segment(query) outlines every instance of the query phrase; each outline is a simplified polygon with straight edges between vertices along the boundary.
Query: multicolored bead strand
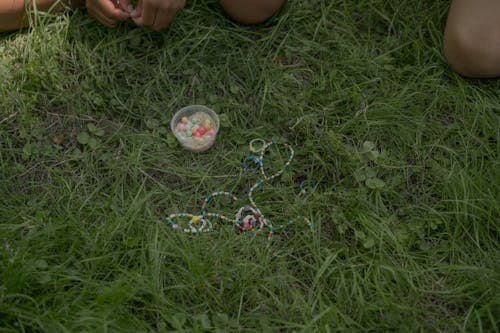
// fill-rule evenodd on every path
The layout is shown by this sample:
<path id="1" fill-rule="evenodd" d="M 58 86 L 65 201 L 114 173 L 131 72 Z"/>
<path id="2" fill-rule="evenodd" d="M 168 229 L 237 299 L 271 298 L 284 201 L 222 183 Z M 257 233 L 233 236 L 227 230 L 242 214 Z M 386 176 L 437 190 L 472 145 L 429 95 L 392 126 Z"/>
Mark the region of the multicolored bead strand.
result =
<path id="1" fill-rule="evenodd" d="M 168 216 L 167 223 L 175 230 L 183 230 L 188 233 L 196 233 L 212 231 L 213 225 L 210 219 L 215 219 L 232 223 L 238 230 L 243 231 L 255 230 L 262 231 L 264 227 L 269 228 L 268 239 L 272 239 L 274 232 L 274 228 L 273 224 L 264 214 L 259 208 L 253 198 L 253 193 L 265 183 L 276 179 L 286 171 L 295 157 L 295 153 L 292 147 L 288 144 L 282 144 L 289 152 L 289 156 L 283 167 L 279 171 L 272 175 L 268 176 L 265 171 L 264 166 L 264 160 L 265 154 L 271 146 L 275 144 L 274 142 L 266 142 L 260 139 L 253 139 L 250 144 L 250 150 L 255 153 L 259 153 L 259 157 L 251 155 L 244 160 L 243 168 L 248 171 L 259 170 L 260 168 L 261 178 L 248 190 L 248 200 L 250 204 L 239 208 L 234 219 L 232 219 L 220 214 L 207 212 L 207 205 L 213 200 L 221 196 L 230 197 L 232 201 L 237 201 L 237 197 L 233 194 L 229 192 L 214 192 L 206 197 L 202 206 L 200 215 L 194 215 L 186 213 L 172 214 Z M 303 220 L 309 229 L 313 229 L 313 225 L 308 218 L 298 216 L 294 219 L 287 222 L 290 224 L 297 220 Z M 187 228 L 183 228 L 178 224 L 174 222 L 174 219 L 186 219 L 188 217 Z M 249 168 L 247 164 L 248 160 L 256 163 L 256 168 Z M 262 143 L 262 148 L 257 148 L 254 146 L 256 142 Z M 243 216 L 243 212 L 248 212 L 248 215 Z"/>

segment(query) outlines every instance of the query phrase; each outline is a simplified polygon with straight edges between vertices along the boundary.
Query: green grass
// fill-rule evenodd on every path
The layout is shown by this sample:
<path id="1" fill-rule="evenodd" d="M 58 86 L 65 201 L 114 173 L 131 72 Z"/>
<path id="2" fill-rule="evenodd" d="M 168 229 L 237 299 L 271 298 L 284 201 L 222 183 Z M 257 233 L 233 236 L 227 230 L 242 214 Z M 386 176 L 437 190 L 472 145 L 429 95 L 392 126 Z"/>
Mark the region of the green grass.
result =
<path id="1" fill-rule="evenodd" d="M 345 331 L 498 332 L 500 313 L 499 188 L 500 80 L 465 80 L 448 69 L 442 54 L 442 34 L 449 1 L 354 1 L 290 1 L 278 16 L 258 28 L 233 24 L 212 1 L 191 1 L 170 29 L 158 34 L 125 24 L 112 31 L 101 27 L 85 14 L 41 18 L 34 29 L 0 36 L 0 332 L 100 332 L 149 331 L 324 332 Z M 316 225 L 311 233 L 299 224 L 278 230 L 272 243 L 261 233 L 240 234 L 227 225 L 212 233 L 194 236 L 172 231 L 166 224 L 167 214 L 183 211 L 197 213 L 206 195 L 216 190 L 233 191 L 242 198 L 257 175 L 241 171 L 241 161 L 248 153 L 248 142 L 255 137 L 291 143 L 297 148 L 297 158 L 283 177 L 257 191 L 255 198 L 272 220 L 279 223 L 301 213 Z M 168 126 L 174 111 L 193 102 L 209 105 L 225 118 L 215 147 L 207 154 L 188 154 L 172 141 Z M 105 131 L 91 146 L 79 144 L 77 137 L 90 123 Z M 316 190 L 299 195 L 298 182 L 306 177 L 320 183 Z M 220 204 L 219 212 L 234 214 L 239 205 Z"/>

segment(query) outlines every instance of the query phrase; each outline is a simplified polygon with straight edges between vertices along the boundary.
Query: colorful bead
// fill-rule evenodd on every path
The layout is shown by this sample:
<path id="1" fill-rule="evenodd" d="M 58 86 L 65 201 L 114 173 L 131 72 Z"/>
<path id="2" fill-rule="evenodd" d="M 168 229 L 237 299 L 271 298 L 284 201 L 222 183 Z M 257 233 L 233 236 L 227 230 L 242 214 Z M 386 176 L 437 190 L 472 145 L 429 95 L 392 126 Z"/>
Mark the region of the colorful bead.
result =
<path id="1" fill-rule="evenodd" d="M 213 137 L 215 137 L 217 133 L 214 120 L 207 114 L 203 112 L 198 112 L 190 116 L 184 117 L 183 116 L 180 122 L 176 125 L 175 129 L 175 133 L 179 135 L 176 135 L 181 138 L 189 144 L 189 142 L 195 143 L 197 146 L 201 147 L 204 145 L 213 143 Z"/>
<path id="2" fill-rule="evenodd" d="M 207 119 L 207 120 L 204 121 L 203 126 L 205 129 L 206 130 L 208 131 L 209 130 L 213 127 L 213 125 L 212 121 L 211 121 Z"/>
<path id="3" fill-rule="evenodd" d="M 257 206 L 253 198 L 254 191 L 265 183 L 273 180 L 281 175 L 292 161 L 295 155 L 293 148 L 287 144 L 283 145 L 290 153 L 289 158 L 280 171 L 273 175 L 267 176 L 264 167 L 264 156 L 268 148 L 274 144 L 273 142 L 264 142 L 262 147 L 259 151 L 260 156 L 255 159 L 261 172 L 261 179 L 258 179 L 248 192 L 248 200 L 250 204 L 241 207 L 235 215 L 235 219 L 230 219 L 217 213 L 206 213 L 206 207 L 212 199 L 222 196 L 229 196 L 232 200 L 236 201 L 237 199 L 235 195 L 231 193 L 217 191 L 206 197 L 202 206 L 201 214 L 196 216 L 184 213 L 178 214 L 171 214 L 166 222 L 175 229 L 179 230 L 183 229 L 172 221 L 173 218 L 189 217 L 188 227 L 183 230 L 189 233 L 207 232 L 213 230 L 212 223 L 208 218 L 213 218 L 225 221 L 232 222 L 238 230 L 244 231 L 251 230 L 261 230 L 265 227 L 269 229 L 268 238 L 270 241 L 273 236 L 275 228 L 273 224 L 263 213 Z M 194 135 L 190 130 L 188 133 L 194 136 L 193 140 L 203 140 L 203 136 L 208 136 L 213 129 L 206 131 L 205 135 L 200 134 L 200 129 L 205 127 L 197 126 L 199 127 Z M 307 218 L 298 216 L 293 220 L 288 221 L 288 225 L 301 218 L 305 223 L 308 229 L 312 230 L 313 225 Z M 243 211 L 249 214 L 242 218 Z M 201 226 L 195 228 L 194 224 L 199 225 L 201 221 Z M 279 224 L 276 228 L 283 228 Z M 257 229 L 257 223 L 259 223 L 259 227 Z M 199 119 L 202 120 L 202 115 Z"/>

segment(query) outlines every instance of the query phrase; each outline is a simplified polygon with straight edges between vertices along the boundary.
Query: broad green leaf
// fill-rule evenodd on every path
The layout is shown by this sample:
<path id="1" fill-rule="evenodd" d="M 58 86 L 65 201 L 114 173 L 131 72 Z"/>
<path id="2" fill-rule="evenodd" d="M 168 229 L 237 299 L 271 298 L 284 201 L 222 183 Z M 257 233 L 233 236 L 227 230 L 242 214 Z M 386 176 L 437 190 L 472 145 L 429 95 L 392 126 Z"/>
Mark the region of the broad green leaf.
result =
<path id="1" fill-rule="evenodd" d="M 158 127 L 160 125 L 158 120 L 157 120 L 153 118 L 154 119 L 148 119 L 146 122 L 146 126 L 150 129 L 154 129 Z"/>
<path id="2" fill-rule="evenodd" d="M 359 239 L 364 240 L 366 237 L 365 233 L 362 231 L 355 231 L 355 236 Z"/>
<path id="3" fill-rule="evenodd" d="M 167 135 L 167 145 L 171 148 L 172 148 L 176 147 L 178 142 L 174 135 L 170 133 L 168 134 Z"/>
<path id="4" fill-rule="evenodd" d="M 77 136 L 77 140 L 80 144 L 84 145 L 88 144 L 90 137 L 88 133 L 84 131 L 82 132 L 80 132 Z"/>
<path id="5" fill-rule="evenodd" d="M 89 131 L 91 133 L 97 136 L 102 136 L 104 135 L 104 131 L 103 129 L 98 127 L 91 123 L 89 123 L 88 125 L 87 123 L 87 128 Z"/>
<path id="6" fill-rule="evenodd" d="M 72 152 L 71 154 L 73 158 L 78 158 L 82 157 L 83 153 L 82 152 L 79 148 L 75 148 Z"/>
<path id="7" fill-rule="evenodd" d="M 239 93 L 240 89 L 239 86 L 238 86 L 235 84 L 231 84 L 230 88 L 230 92 L 233 94 L 235 94 Z"/>
<path id="8" fill-rule="evenodd" d="M 93 133 L 97 130 L 99 129 L 92 123 L 88 123 L 87 125 L 87 129 L 92 133 Z"/>
<path id="9" fill-rule="evenodd" d="M 363 243 L 363 247 L 368 248 L 370 248 L 374 246 L 375 245 L 375 241 L 371 238 L 369 238 Z"/>
<path id="10" fill-rule="evenodd" d="M 197 321 L 200 325 L 202 329 L 210 329 L 211 327 L 211 323 L 210 319 L 207 314 L 200 314 L 194 316 L 195 321 Z"/>
<path id="11" fill-rule="evenodd" d="M 370 178 L 372 179 L 367 179 L 365 182 L 366 186 L 371 189 L 383 189 L 385 186 L 385 182 L 382 180 L 378 178 Z"/>
<path id="12" fill-rule="evenodd" d="M 221 127 L 226 127 L 224 128 L 230 127 L 230 124 L 228 116 L 225 114 L 220 114 L 219 117 Z"/>
<path id="13" fill-rule="evenodd" d="M 227 325 L 229 321 L 229 318 L 227 314 L 221 313 L 217 313 L 213 318 L 214 324 L 218 324 L 217 325 L 222 327 Z"/>
<path id="14" fill-rule="evenodd" d="M 339 224 L 337 227 L 339 233 L 343 235 L 348 230 L 348 226 L 344 224 Z"/>
<path id="15" fill-rule="evenodd" d="M 376 176 L 376 171 L 371 168 L 366 168 L 365 173 L 367 179 L 371 178 L 375 178 Z"/>
<path id="16" fill-rule="evenodd" d="M 99 146 L 100 142 L 100 141 L 94 138 L 90 138 L 88 142 L 88 144 L 93 150 L 97 148 Z"/>
<path id="17" fill-rule="evenodd" d="M 22 153 L 23 151 L 23 156 L 27 157 L 27 158 L 31 156 L 33 151 L 32 145 L 30 143 L 26 143 L 23 148 Z"/>
<path id="18" fill-rule="evenodd" d="M 365 141 L 362 145 L 361 152 L 364 153 L 368 152 L 374 149 L 375 148 L 375 144 L 374 143 L 369 141 Z"/>
<path id="19" fill-rule="evenodd" d="M 187 320 L 186 315 L 182 313 L 178 313 L 169 318 L 167 318 L 167 320 L 172 327 L 172 328 L 180 330 L 181 329 L 183 329 L 185 324 Z"/>
<path id="20" fill-rule="evenodd" d="M 38 269 L 44 270 L 48 268 L 48 263 L 43 259 L 38 259 L 40 260 L 36 260 L 35 265 Z"/>
<path id="21" fill-rule="evenodd" d="M 359 182 L 362 182 L 366 180 L 366 175 L 364 171 L 365 170 L 357 170 L 354 175 L 355 179 Z"/>

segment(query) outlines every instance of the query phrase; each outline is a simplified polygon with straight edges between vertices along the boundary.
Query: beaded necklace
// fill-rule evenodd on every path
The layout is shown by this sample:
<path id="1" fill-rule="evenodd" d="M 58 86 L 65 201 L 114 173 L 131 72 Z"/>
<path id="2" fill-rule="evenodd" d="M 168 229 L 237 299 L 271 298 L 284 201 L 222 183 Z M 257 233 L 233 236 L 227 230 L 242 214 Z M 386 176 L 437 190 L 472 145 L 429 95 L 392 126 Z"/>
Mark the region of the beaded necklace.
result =
<path id="1" fill-rule="evenodd" d="M 266 142 L 260 139 L 255 139 L 250 142 L 250 152 L 259 154 L 259 156 L 251 155 L 247 156 L 243 163 L 243 168 L 249 171 L 260 170 L 261 178 L 249 189 L 247 197 L 250 204 L 240 207 L 236 214 L 234 220 L 228 217 L 220 214 L 207 212 L 207 205 L 216 198 L 221 197 L 229 197 L 232 201 L 236 201 L 237 197 L 232 193 L 228 192 L 214 192 L 206 197 L 201 208 L 201 213 L 197 215 L 186 213 L 178 213 L 169 215 L 166 222 L 175 230 L 182 230 L 187 233 L 195 233 L 208 232 L 214 230 L 214 225 L 213 220 L 219 220 L 228 222 L 233 224 L 237 230 L 244 231 L 256 230 L 261 231 L 265 228 L 269 228 L 268 239 L 272 239 L 274 232 L 274 227 L 272 223 L 257 205 L 253 198 L 253 192 L 267 182 L 271 182 L 288 169 L 295 156 L 293 148 L 288 144 L 282 144 L 289 153 L 289 157 L 281 169 L 275 174 L 268 176 L 264 169 L 264 156 L 270 147 L 277 143 L 271 142 Z M 295 220 L 302 220 L 310 230 L 314 226 L 307 217 L 297 216 L 295 219 L 288 221 L 288 224 L 294 223 Z M 186 228 L 182 228 L 179 224 L 175 223 L 174 219 L 185 219 L 189 219 Z M 255 147 L 256 143 L 262 143 L 260 148 Z M 255 164 L 253 167 L 247 164 L 251 162 Z"/>

